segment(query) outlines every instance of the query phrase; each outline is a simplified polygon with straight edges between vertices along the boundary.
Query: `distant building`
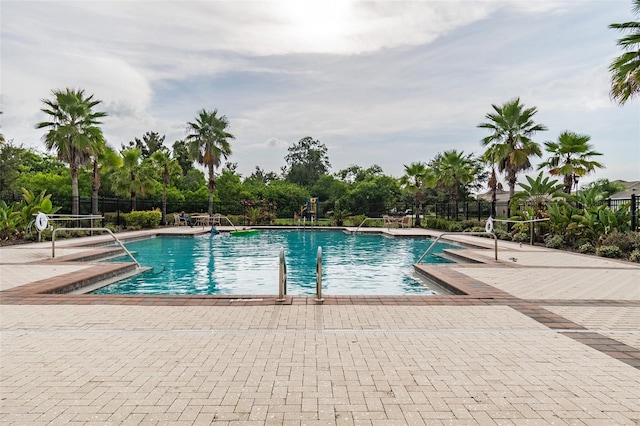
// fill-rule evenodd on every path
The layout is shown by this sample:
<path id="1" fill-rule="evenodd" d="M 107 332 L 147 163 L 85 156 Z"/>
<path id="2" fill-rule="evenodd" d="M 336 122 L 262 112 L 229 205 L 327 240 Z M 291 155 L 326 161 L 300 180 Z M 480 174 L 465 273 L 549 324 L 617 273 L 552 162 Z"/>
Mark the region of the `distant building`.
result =
<path id="1" fill-rule="evenodd" d="M 621 184 L 625 186 L 625 190 L 619 192 L 611 195 L 609 198 L 612 199 L 630 199 L 632 194 L 635 194 L 636 196 L 640 196 L 640 181 L 630 181 L 616 180 L 611 183 L 617 183 Z"/>

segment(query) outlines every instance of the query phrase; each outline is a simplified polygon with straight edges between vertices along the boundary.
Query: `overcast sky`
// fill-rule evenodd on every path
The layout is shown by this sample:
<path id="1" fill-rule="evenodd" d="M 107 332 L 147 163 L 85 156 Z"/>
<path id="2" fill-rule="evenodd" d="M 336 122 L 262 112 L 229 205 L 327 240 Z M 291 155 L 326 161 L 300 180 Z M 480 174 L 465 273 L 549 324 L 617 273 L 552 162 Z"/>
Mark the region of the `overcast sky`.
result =
<path id="1" fill-rule="evenodd" d="M 453 148 L 480 155 L 486 130 L 477 128 L 491 108 L 519 96 L 524 106 L 539 108 L 534 120 L 549 127 L 534 138 L 538 142 L 556 140 L 564 129 L 588 135 L 606 168 L 589 178 L 640 180 L 640 104 L 637 99 L 622 107 L 610 101 L 608 65 L 620 52 L 615 43 L 620 34 L 608 28 L 609 23 L 632 21 L 631 0 L 571 1 L 318 1 L 55 1 L 1 0 L 1 132 L 16 144 L 43 150 L 42 131 L 33 127 L 47 117 L 39 110 L 53 89 L 80 88 L 104 102 L 98 107 L 109 114 L 102 127 L 109 144 L 115 148 L 151 130 L 166 136 L 166 146 L 185 137 L 186 122 L 194 120 L 199 109 L 217 110 L 229 119 L 233 153 L 229 160 L 238 164 L 238 172 L 247 177 L 257 167 L 279 173 L 289 146 L 307 135 L 324 143 L 334 172 L 354 164 L 364 167 L 379 164 L 386 174 L 401 177 L 405 166 L 416 161 L 428 162 L 438 153 Z"/>

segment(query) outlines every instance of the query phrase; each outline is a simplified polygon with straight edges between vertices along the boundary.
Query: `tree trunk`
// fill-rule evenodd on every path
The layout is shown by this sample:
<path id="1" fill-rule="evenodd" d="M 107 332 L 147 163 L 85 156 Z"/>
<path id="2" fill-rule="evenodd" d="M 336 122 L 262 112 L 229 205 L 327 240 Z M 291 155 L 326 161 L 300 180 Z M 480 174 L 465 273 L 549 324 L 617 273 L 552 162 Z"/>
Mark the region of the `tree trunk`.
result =
<path id="1" fill-rule="evenodd" d="M 73 216 L 79 215 L 79 199 L 78 176 L 78 171 L 77 167 L 72 166 L 70 170 L 71 174 L 72 186 L 72 212 L 71 212 Z"/>
<path id="2" fill-rule="evenodd" d="M 215 186 L 214 167 L 210 163 L 209 168 L 209 197 L 208 214 L 211 216 L 213 213 L 213 205 Z"/>
<path id="3" fill-rule="evenodd" d="M 131 191 L 131 211 L 136 211 L 136 193 L 135 191 Z"/>
<path id="4" fill-rule="evenodd" d="M 100 185 L 100 180 L 98 164 L 97 160 L 94 160 L 93 167 L 92 193 L 91 208 L 91 214 L 96 215 L 98 214 L 98 193 Z"/>

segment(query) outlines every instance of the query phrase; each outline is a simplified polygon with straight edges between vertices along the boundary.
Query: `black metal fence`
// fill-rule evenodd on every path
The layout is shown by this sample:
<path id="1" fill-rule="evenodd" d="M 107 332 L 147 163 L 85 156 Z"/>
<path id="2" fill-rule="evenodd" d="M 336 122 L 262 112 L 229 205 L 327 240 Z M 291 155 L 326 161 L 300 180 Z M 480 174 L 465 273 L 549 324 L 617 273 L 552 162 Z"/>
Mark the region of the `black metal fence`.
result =
<path id="1" fill-rule="evenodd" d="M 449 220 L 484 220 L 490 216 L 492 212 L 491 202 L 483 200 L 452 203 L 443 203 L 424 206 L 423 214 L 435 214 L 436 218 L 441 218 Z M 108 214 L 115 214 L 114 222 L 119 225 L 124 223 L 120 216 L 121 214 L 128 213 L 132 210 L 131 200 L 122 198 L 98 197 L 98 213 L 104 216 Z M 633 193 L 630 199 L 608 199 L 604 201 L 610 209 L 616 209 L 626 204 L 630 204 L 631 226 L 632 231 L 638 231 L 638 218 L 640 214 L 640 204 L 637 196 Z M 167 215 L 184 211 L 190 214 L 197 213 L 206 213 L 208 209 L 208 203 L 198 202 L 167 202 Z M 161 209 L 162 205 L 158 200 L 139 198 L 136 202 L 136 210 L 140 211 L 157 209 Z M 58 213 L 65 214 L 71 214 L 73 198 L 52 197 L 52 204 L 62 207 Z M 79 214 L 92 214 L 92 197 L 79 197 Z M 496 202 L 495 211 L 497 217 L 507 217 L 509 210 L 509 203 L 505 201 Z M 371 205 L 369 211 L 365 213 L 368 217 L 379 217 L 390 212 L 379 212 L 380 205 Z M 3 196 L 3 201 L 8 203 L 22 200 L 22 195 L 13 194 Z M 234 211 L 224 211 L 225 215 L 241 215 L 245 214 L 241 207 Z M 219 211 L 221 206 L 214 202 L 214 211 Z"/>

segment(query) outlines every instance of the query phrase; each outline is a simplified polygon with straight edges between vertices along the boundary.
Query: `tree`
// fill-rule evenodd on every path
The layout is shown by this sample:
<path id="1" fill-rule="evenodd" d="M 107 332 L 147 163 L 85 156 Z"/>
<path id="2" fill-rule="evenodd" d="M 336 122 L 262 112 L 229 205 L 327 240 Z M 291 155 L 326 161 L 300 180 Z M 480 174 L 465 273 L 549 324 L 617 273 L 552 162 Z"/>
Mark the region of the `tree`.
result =
<path id="1" fill-rule="evenodd" d="M 436 180 L 436 185 L 446 190 L 449 196 L 449 200 L 455 205 L 458 200 L 459 190 L 461 186 L 465 186 L 471 183 L 476 179 L 476 175 L 478 171 L 478 162 L 474 159 L 472 154 L 464 155 L 463 151 L 459 152 L 454 149 L 437 155 L 430 165 Z"/>
<path id="2" fill-rule="evenodd" d="M 491 170 L 487 185 L 491 192 L 491 217 L 496 217 L 496 212 L 497 190 L 502 189 L 502 185 L 499 181 L 496 171 L 496 166 L 498 162 L 498 158 L 503 158 L 499 151 L 500 145 L 491 145 L 485 152 L 480 159 L 486 164 L 489 165 Z"/>
<path id="3" fill-rule="evenodd" d="M 147 163 L 142 161 L 140 148 L 129 148 L 121 152 L 122 160 L 122 167 L 116 170 L 114 175 L 113 186 L 114 191 L 122 195 L 129 195 L 131 202 L 131 210 L 135 212 L 136 206 L 137 194 L 145 194 L 152 185 L 156 182 L 153 178 L 153 170 Z"/>
<path id="4" fill-rule="evenodd" d="M 622 105 L 640 93 L 640 22 L 635 22 L 631 21 L 622 23 L 612 24 L 609 27 L 629 34 L 619 39 L 617 43 L 622 49 L 624 53 L 613 60 L 609 67 L 611 74 L 611 85 L 610 96 L 617 102 Z M 632 12 L 640 17 L 640 0 L 633 0 Z"/>
<path id="5" fill-rule="evenodd" d="M 98 214 L 98 194 L 101 184 L 101 171 L 110 171 L 116 169 L 122 165 L 122 159 L 116 152 L 116 151 L 109 147 L 103 141 L 95 145 L 92 151 L 92 160 L 93 164 L 92 177 L 92 208 L 91 212 L 95 215 Z"/>
<path id="6" fill-rule="evenodd" d="M 415 225 L 420 227 L 421 223 L 420 215 L 422 208 L 422 203 L 424 196 L 422 189 L 425 186 L 430 186 L 433 182 L 433 176 L 425 164 L 420 162 L 415 162 L 408 165 L 404 165 L 405 173 L 400 179 L 400 185 L 413 193 L 415 210 Z"/>
<path id="7" fill-rule="evenodd" d="M 172 155 L 174 159 L 178 162 L 182 170 L 185 176 L 190 170 L 194 169 L 193 161 L 189 155 L 188 145 L 184 140 L 178 140 L 173 143 L 172 148 Z"/>
<path id="8" fill-rule="evenodd" d="M 532 118 L 538 111 L 535 107 L 524 109 L 524 105 L 520 103 L 521 99 L 517 98 L 500 106 L 492 105 L 494 113 L 487 113 L 485 117 L 489 121 L 478 125 L 478 127 L 489 129 L 492 133 L 482 140 L 482 145 L 495 152 L 489 155 L 495 155 L 499 171 L 505 174 L 510 191 L 510 198 L 514 196 L 518 173 L 532 169 L 530 157 L 535 156 L 541 157 L 542 153 L 539 145 L 530 138 L 537 132 L 547 130 L 546 126 L 534 122 Z"/>
<path id="9" fill-rule="evenodd" d="M 55 150 L 59 159 L 69 164 L 72 184 L 72 215 L 79 215 L 78 169 L 88 163 L 95 144 L 101 143 L 103 139 L 102 130 L 98 126 L 102 122 L 98 120 L 108 115 L 104 112 L 92 110 L 102 101 L 93 99 L 93 95 L 85 97 L 84 90 L 73 90 L 68 88 L 64 91 L 58 90 L 51 91 L 55 99 L 49 100 L 43 98 L 44 107 L 40 110 L 49 116 L 50 121 L 41 122 L 36 125 L 36 129 L 49 128 L 48 132 L 44 135 L 43 139 L 48 150 Z"/>
<path id="10" fill-rule="evenodd" d="M 564 183 L 564 192 L 570 194 L 574 185 L 577 189 L 579 178 L 592 172 L 597 168 L 603 168 L 602 164 L 591 159 L 591 157 L 602 155 L 601 153 L 592 150 L 592 145 L 588 143 L 591 137 L 587 135 L 582 135 L 569 131 L 565 131 L 560 134 L 557 142 L 545 141 L 546 151 L 552 155 L 548 160 L 540 164 L 538 168 L 548 167 L 550 173 L 555 176 L 562 176 Z"/>
<path id="11" fill-rule="evenodd" d="M 164 145 L 165 135 L 160 136 L 157 132 L 148 131 L 141 138 L 135 138 L 126 145 L 122 143 L 122 150 L 130 148 L 139 148 L 143 159 L 149 158 L 154 152 L 161 151 L 168 152 L 168 148 Z"/>
<path id="12" fill-rule="evenodd" d="M 225 116 L 218 117 L 216 108 L 212 113 L 202 109 L 198 114 L 195 122 L 189 122 L 187 129 L 188 134 L 186 139 L 188 143 L 188 148 L 191 159 L 208 168 L 209 203 L 208 210 L 209 215 L 213 214 L 213 206 L 214 194 L 216 186 L 215 177 L 215 168 L 219 166 L 221 162 L 221 157 L 227 158 L 231 153 L 231 148 L 228 139 L 234 139 L 233 135 L 227 132 L 228 121 Z"/>
<path id="13" fill-rule="evenodd" d="M 317 181 L 323 175 L 327 174 L 331 166 L 327 154 L 328 149 L 324 144 L 307 136 L 303 138 L 288 148 L 288 154 L 285 158 L 286 164 L 284 172 L 285 178 L 288 182 L 292 182 L 304 187 L 308 187 Z"/>
<path id="14" fill-rule="evenodd" d="M 150 159 L 152 163 L 156 168 L 156 175 L 161 178 L 163 187 L 162 200 L 162 224 L 166 224 L 167 191 L 171 176 L 175 174 L 181 174 L 182 171 L 178 162 L 171 158 L 166 150 L 157 150 L 151 155 Z"/>

